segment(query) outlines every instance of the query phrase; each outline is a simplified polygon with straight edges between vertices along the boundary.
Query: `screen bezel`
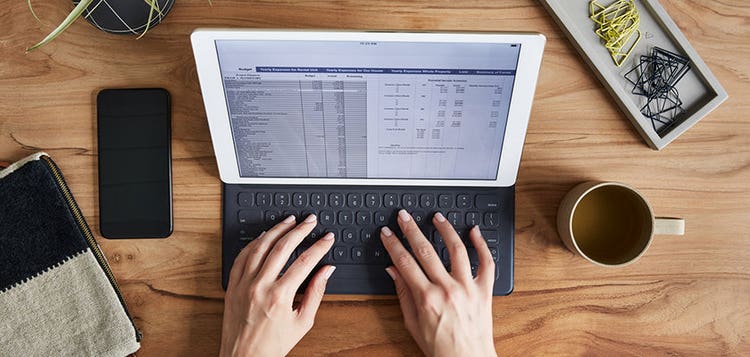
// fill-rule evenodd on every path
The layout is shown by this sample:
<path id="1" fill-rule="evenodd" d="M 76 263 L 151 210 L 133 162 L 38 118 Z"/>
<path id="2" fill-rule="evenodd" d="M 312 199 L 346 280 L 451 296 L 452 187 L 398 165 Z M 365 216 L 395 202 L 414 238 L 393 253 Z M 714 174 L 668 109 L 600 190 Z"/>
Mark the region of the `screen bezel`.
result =
<path id="1" fill-rule="evenodd" d="M 461 186 L 484 187 L 511 186 L 515 183 L 544 46 L 545 38 L 542 34 L 448 33 L 355 32 L 313 31 L 281 31 L 214 29 L 197 29 L 190 35 L 208 122 L 221 181 L 231 184 L 298 184 L 321 185 L 373 185 L 396 186 Z M 454 42 L 471 43 L 517 43 L 521 45 L 511 99 L 496 180 L 438 179 L 385 179 L 363 178 L 352 179 L 332 178 L 295 178 L 241 177 L 238 168 L 237 157 L 232 139 L 231 129 L 215 43 L 216 40 L 347 41 L 431 42 L 438 43 Z"/>

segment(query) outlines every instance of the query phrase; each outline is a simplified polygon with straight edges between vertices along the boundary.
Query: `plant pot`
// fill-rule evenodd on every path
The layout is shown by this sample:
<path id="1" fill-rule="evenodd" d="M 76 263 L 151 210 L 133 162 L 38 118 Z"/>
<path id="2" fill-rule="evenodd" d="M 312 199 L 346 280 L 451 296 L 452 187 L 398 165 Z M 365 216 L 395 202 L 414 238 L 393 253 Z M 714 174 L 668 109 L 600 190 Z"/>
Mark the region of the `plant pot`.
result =
<path id="1" fill-rule="evenodd" d="M 141 35 L 145 29 L 148 22 L 150 7 L 144 0 L 94 0 L 83 14 L 87 21 L 97 28 L 105 32 L 117 34 L 124 34 Z M 169 12 L 173 6 L 175 0 L 153 0 L 157 5 L 161 13 L 154 11 L 148 30 L 159 24 Z M 74 0 L 73 3 L 78 4 L 79 0 Z"/>

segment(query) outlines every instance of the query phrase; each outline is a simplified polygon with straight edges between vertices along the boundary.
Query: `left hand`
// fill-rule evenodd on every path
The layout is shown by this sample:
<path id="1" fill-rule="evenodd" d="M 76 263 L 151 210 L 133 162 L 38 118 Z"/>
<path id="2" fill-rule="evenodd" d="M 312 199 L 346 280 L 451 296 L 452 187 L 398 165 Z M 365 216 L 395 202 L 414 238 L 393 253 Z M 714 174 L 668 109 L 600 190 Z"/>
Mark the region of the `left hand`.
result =
<path id="1" fill-rule="evenodd" d="M 297 226 L 294 216 L 290 216 L 248 244 L 237 257 L 231 270 L 226 294 L 220 356 L 285 356 L 313 326 L 315 316 L 323 297 L 327 281 L 336 267 L 328 265 L 321 268 L 310 281 L 301 302 L 297 308 L 293 307 L 295 293 L 317 264 L 330 249 L 334 241 L 333 233 L 328 233 L 301 254 L 281 277 L 280 273 L 293 252 L 306 236 L 308 236 L 317 223 L 315 215 L 310 215 Z"/>

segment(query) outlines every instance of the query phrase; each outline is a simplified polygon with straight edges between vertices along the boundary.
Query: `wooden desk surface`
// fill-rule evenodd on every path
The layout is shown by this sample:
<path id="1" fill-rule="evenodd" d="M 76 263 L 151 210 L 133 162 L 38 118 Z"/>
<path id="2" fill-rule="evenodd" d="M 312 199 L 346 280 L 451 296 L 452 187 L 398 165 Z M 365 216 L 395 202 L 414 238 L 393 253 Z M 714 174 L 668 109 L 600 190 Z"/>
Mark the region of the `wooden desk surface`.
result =
<path id="1" fill-rule="evenodd" d="M 80 20 L 49 46 L 26 55 L 23 49 L 39 40 L 71 9 L 64 1 L 35 1 L 33 5 L 45 24 L 36 23 L 22 0 L 0 0 L 0 157 L 11 161 L 41 149 L 49 153 L 60 165 L 93 231 L 98 231 L 96 171 L 95 94 L 104 87 L 166 87 L 173 97 L 174 234 L 166 240 L 113 241 L 99 238 L 144 338 L 139 356 L 212 355 L 218 351 L 224 294 L 220 286 L 220 186 L 188 36 L 195 27 L 316 28 L 426 30 L 538 31 L 548 38 L 517 185 L 515 291 L 511 296 L 494 298 L 494 335 L 498 352 L 508 355 L 750 355 L 750 123 L 750 9 L 743 0 L 707 1 L 663 0 L 664 6 L 730 94 L 729 100 L 660 153 L 649 149 L 544 9 L 536 1 L 351 0 L 253 1 L 203 0 L 179 0 L 167 20 L 140 40 L 102 33 Z M 618 270 L 592 266 L 565 249 L 557 237 L 554 221 L 558 202 L 572 185 L 588 179 L 615 180 L 632 184 L 647 195 L 659 215 L 684 217 L 688 223 L 685 237 L 659 237 L 639 263 Z M 403 327 L 396 299 L 358 296 L 326 296 L 313 329 L 293 351 L 292 355 L 414 355 L 419 351 Z"/>

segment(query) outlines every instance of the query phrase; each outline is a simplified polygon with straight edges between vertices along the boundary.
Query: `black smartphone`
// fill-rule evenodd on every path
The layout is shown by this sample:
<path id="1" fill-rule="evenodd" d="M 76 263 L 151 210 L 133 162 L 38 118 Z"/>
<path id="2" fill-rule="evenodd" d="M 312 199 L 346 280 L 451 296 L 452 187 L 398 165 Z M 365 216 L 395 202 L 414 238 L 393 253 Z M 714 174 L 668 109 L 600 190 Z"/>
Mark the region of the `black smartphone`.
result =
<path id="1" fill-rule="evenodd" d="M 97 95 L 99 208 L 101 234 L 107 238 L 164 238 L 170 235 L 173 228 L 171 174 L 171 113 L 170 95 L 165 89 L 149 88 L 145 89 L 103 89 Z"/>

